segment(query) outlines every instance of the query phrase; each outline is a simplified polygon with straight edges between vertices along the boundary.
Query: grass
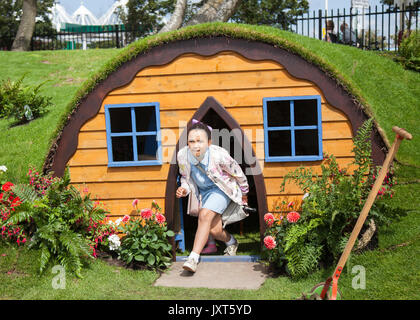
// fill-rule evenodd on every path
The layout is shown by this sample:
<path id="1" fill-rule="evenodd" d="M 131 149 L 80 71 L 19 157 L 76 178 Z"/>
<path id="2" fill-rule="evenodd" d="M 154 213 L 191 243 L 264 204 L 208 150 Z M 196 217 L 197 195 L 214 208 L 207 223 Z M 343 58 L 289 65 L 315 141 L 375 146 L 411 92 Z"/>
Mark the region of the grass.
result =
<path id="1" fill-rule="evenodd" d="M 420 129 L 417 122 L 420 117 L 420 74 L 404 69 L 387 57 L 349 47 L 328 43 L 281 31 L 273 28 L 216 23 L 197 26 L 141 40 L 125 49 L 101 49 L 82 51 L 0 52 L 0 79 L 10 78 L 16 80 L 29 70 L 24 84 L 35 85 L 48 79 L 41 92 L 53 97 L 54 106 L 46 116 L 23 126 L 10 127 L 10 121 L 0 118 L 0 165 L 6 165 L 8 170 L 4 178 L 14 182 L 26 182 L 26 174 L 30 163 L 40 170 L 52 142 L 65 121 L 68 114 L 81 98 L 118 66 L 132 57 L 160 43 L 197 36 L 222 35 L 261 40 L 280 46 L 300 54 L 332 75 L 352 93 L 375 118 L 391 142 L 394 136 L 391 129 L 394 124 L 405 128 L 415 136 L 411 142 L 403 141 L 397 157 L 413 166 L 397 166 L 397 177 L 403 184 L 420 178 Z M 268 279 L 259 290 L 223 290 L 164 288 L 152 286 L 159 274 L 153 271 L 136 271 L 108 265 L 104 261 L 96 260 L 83 271 L 84 279 L 66 278 L 66 290 L 53 290 L 51 284 L 54 275 L 49 268 L 41 277 L 37 273 L 37 252 L 1 243 L 0 248 L 0 299 L 238 299 L 294 299 L 317 283 L 325 280 L 333 270 L 320 270 L 301 280 L 295 281 L 283 276 Z M 412 210 L 406 217 L 379 232 L 379 249 L 352 256 L 349 265 L 340 278 L 339 285 L 346 299 L 419 299 L 420 271 L 420 218 L 419 184 L 396 185 L 396 193 L 391 203 L 396 207 Z M 350 266 L 359 265 L 366 267 L 366 290 L 354 290 L 351 285 L 353 277 Z M 248 230 L 240 241 L 251 244 L 241 253 L 254 254 L 256 248 L 252 246 L 259 234 Z"/>
<path id="2" fill-rule="evenodd" d="M 285 276 L 268 278 L 259 290 L 228 290 L 154 287 L 153 283 L 159 276 L 158 272 L 133 270 L 112 266 L 101 260 L 92 261 L 83 272 L 84 279 L 77 279 L 67 274 L 65 290 L 52 289 L 52 281 L 55 276 L 50 267 L 41 277 L 37 272 L 38 252 L 2 243 L 0 249 L 0 299 L 137 299 L 145 300 L 150 299 L 168 300 L 175 299 L 196 299 L 200 300 L 223 299 L 233 300 L 276 299 L 294 299 L 300 296 L 302 292 L 307 292 L 316 284 L 325 280 L 332 272 L 332 268 L 320 270 L 303 279 L 293 280 Z M 416 195 L 420 192 L 420 185 L 398 185 L 392 205 L 410 210 L 409 214 L 387 228 L 383 228 L 379 234 L 379 249 L 358 254 L 353 254 L 339 281 L 339 287 L 345 299 L 369 300 L 396 299 L 419 299 L 420 275 L 420 262 L 419 258 L 420 246 L 420 209 Z M 352 274 L 352 268 L 357 265 L 363 266 L 366 271 L 366 289 L 352 289 L 352 278 L 357 274 Z"/>
<path id="3" fill-rule="evenodd" d="M 6 179 L 17 182 L 26 182 L 25 178 L 29 165 L 41 169 L 50 146 L 50 142 L 57 126 L 57 120 L 64 114 L 66 106 L 77 91 L 82 83 L 94 74 L 107 61 L 116 55 L 120 51 L 115 49 L 99 49 L 95 50 L 59 51 L 13 52 L 0 51 L 0 58 L 0 80 L 7 79 L 17 80 L 26 73 L 24 85 L 34 86 L 46 81 L 41 90 L 42 95 L 52 96 L 54 105 L 47 115 L 22 126 L 11 127 L 12 119 L 0 119 L 0 163 L 8 168 Z"/>
<path id="4" fill-rule="evenodd" d="M 297 53 L 324 70 L 347 88 L 363 106 L 368 113 L 373 115 L 388 139 L 392 142 L 394 135 L 391 129 L 394 125 L 406 128 L 415 138 L 411 143 L 403 143 L 397 156 L 400 160 L 420 167 L 420 143 L 416 137 L 420 136 L 420 128 L 417 124 L 420 114 L 419 102 L 420 92 L 420 74 L 415 72 L 403 69 L 400 65 L 390 59 L 375 52 L 367 52 L 351 47 L 325 42 L 269 27 L 219 23 L 194 26 L 142 39 L 123 49 L 96 49 L 92 50 L 20 52 L 0 52 L 0 79 L 9 78 L 16 80 L 29 70 L 25 83 L 36 84 L 48 80 L 43 89 L 43 93 L 53 97 L 54 105 L 49 114 L 26 125 L 10 128 L 10 121 L 0 119 L 0 144 L 3 150 L 0 154 L 0 164 L 8 166 L 7 179 L 15 181 L 24 181 L 29 163 L 40 170 L 52 143 L 66 122 L 68 114 L 76 107 L 78 102 L 99 82 L 126 61 L 154 46 L 167 42 L 196 37 L 222 35 L 247 39 L 264 41 Z"/>

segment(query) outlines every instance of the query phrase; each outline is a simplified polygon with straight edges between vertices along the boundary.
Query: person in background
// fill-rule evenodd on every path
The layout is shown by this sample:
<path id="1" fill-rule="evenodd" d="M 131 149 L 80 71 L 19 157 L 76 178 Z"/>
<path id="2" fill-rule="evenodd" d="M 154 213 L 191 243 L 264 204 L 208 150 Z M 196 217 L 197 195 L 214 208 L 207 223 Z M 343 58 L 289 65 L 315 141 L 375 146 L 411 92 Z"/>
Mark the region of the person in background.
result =
<path id="1" fill-rule="evenodd" d="M 331 20 L 327 20 L 326 25 L 326 39 L 324 39 L 328 42 L 337 43 L 338 41 L 338 37 L 334 32 L 334 22 Z"/>
<path id="2" fill-rule="evenodd" d="M 347 23 L 345 23 L 345 22 L 341 24 L 340 29 L 341 33 L 340 34 L 340 40 L 339 38 L 340 43 L 354 45 L 354 46 L 358 46 L 357 39 L 355 32 L 351 30 L 350 29 Z"/>

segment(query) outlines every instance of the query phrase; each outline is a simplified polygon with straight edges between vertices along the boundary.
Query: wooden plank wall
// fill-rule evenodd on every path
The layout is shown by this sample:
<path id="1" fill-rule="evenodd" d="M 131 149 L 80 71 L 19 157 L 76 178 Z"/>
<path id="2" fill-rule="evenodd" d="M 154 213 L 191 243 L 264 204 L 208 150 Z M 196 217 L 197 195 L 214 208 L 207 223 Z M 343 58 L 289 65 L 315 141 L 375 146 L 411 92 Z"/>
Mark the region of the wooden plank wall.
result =
<path id="1" fill-rule="evenodd" d="M 303 195 L 301 189 L 290 184 L 282 195 L 279 190 L 282 179 L 286 173 L 301 165 L 310 166 L 319 171 L 319 162 L 268 163 L 264 163 L 263 122 L 262 101 L 264 97 L 312 95 L 322 95 L 323 148 L 325 152 L 336 156 L 340 165 L 345 166 L 353 160 L 352 147 L 352 132 L 350 123 L 344 114 L 326 102 L 322 92 L 313 83 L 293 78 L 280 64 L 270 61 L 250 61 L 233 52 L 225 52 L 209 57 L 204 57 L 193 54 L 186 54 L 167 65 L 150 67 L 140 71 L 131 83 L 112 92 L 105 98 L 99 113 L 81 128 L 77 150 L 69 162 L 72 183 L 82 191 L 85 188 L 104 203 L 106 208 L 116 217 L 126 214 L 136 214 L 131 205 L 133 199 L 139 199 L 139 208 L 150 207 L 152 200 L 156 200 L 163 209 L 165 204 L 165 189 L 169 166 L 179 135 L 192 115 L 208 96 L 214 96 L 240 124 L 250 140 L 258 158 L 265 178 L 269 211 L 278 211 L 274 208 L 282 201 L 299 200 Z M 104 108 L 104 104 L 138 103 L 153 102 L 160 102 L 160 111 L 164 165 L 158 166 L 108 168 Z"/>

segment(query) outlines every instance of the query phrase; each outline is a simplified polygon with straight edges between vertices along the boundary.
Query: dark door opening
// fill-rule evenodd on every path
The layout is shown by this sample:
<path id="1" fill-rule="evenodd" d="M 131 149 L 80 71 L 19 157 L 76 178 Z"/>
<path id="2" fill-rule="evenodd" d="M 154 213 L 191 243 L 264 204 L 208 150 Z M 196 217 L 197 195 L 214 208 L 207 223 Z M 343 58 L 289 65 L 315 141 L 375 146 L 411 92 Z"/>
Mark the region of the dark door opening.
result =
<path id="1" fill-rule="evenodd" d="M 211 108 L 210 108 L 204 116 L 201 121 L 209 125 L 213 128 L 212 135 L 212 143 L 225 148 L 241 167 L 245 175 L 249 166 L 245 161 L 243 141 L 238 141 L 224 120 Z M 240 255 L 260 255 L 260 228 L 259 215 L 256 213 L 237 223 L 232 224 L 226 227 L 226 230 L 234 235 L 240 243 L 237 254 Z M 188 202 L 188 197 L 181 199 L 181 205 L 176 212 L 181 215 L 180 208 L 182 212 L 184 228 L 185 250 L 184 254 L 188 254 L 191 251 L 197 226 L 197 217 L 192 217 L 186 214 Z M 248 205 L 258 210 L 258 204 L 255 183 L 253 175 L 246 175 L 249 184 Z M 222 254 L 225 247 L 224 243 L 218 242 L 218 254 Z"/>

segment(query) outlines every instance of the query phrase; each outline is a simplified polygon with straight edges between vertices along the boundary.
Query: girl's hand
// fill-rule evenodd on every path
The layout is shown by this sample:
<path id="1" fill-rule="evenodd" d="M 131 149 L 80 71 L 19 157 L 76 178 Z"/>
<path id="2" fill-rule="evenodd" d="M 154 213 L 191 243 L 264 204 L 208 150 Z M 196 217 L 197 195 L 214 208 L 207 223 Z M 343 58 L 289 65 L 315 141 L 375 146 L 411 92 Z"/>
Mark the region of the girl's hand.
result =
<path id="1" fill-rule="evenodd" d="M 176 192 L 176 196 L 177 198 L 184 197 L 188 194 L 187 193 L 186 189 L 185 189 L 181 187 L 179 187 Z"/>
<path id="2" fill-rule="evenodd" d="M 248 204 L 248 200 L 247 195 L 243 195 L 242 197 L 242 201 L 244 205 L 247 205 Z"/>

